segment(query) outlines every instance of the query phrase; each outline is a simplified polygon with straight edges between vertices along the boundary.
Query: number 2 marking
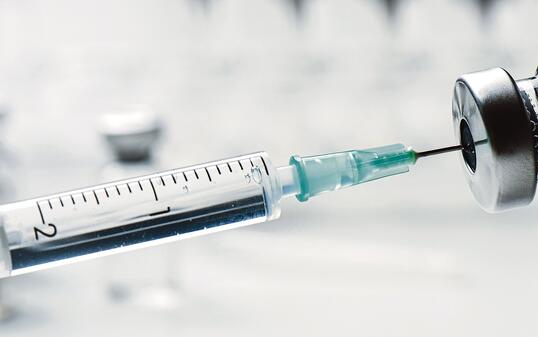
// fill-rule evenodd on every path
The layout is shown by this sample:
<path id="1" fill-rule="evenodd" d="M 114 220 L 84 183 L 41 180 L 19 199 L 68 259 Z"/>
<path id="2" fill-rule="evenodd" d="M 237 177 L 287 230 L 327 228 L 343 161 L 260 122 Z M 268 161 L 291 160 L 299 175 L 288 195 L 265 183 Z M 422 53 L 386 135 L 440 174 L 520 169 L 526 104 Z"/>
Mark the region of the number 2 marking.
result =
<path id="1" fill-rule="evenodd" d="M 54 224 L 50 223 L 47 225 L 52 228 L 52 232 L 48 233 L 36 227 L 34 227 L 35 240 L 39 240 L 39 234 L 40 234 L 48 238 L 50 238 L 54 237 L 57 233 L 57 228 Z"/>

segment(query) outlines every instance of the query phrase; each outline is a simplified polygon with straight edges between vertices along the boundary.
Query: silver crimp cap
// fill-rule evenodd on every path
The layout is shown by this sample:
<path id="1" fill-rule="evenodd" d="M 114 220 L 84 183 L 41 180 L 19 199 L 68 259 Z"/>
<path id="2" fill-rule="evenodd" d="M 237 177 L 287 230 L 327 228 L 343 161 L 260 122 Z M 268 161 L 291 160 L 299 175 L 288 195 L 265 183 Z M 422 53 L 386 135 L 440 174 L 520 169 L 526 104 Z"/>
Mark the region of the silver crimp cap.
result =
<path id="1" fill-rule="evenodd" d="M 456 139 L 463 145 L 462 158 L 466 179 L 475 198 L 482 208 L 491 213 L 529 204 L 535 196 L 537 177 L 532 136 L 529 117 L 525 109 L 515 81 L 504 69 L 494 68 L 487 70 L 463 75 L 456 81 L 452 104 L 453 120 Z"/>

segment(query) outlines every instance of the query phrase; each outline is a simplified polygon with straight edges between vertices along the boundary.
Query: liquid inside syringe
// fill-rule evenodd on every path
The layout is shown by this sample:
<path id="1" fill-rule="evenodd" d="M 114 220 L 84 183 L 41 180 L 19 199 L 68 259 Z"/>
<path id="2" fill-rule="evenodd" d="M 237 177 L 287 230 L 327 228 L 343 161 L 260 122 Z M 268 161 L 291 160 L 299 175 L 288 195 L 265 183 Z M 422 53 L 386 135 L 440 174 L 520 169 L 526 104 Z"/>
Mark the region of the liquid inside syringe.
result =
<path id="1" fill-rule="evenodd" d="M 391 175 L 408 171 L 408 166 L 415 163 L 418 154 L 400 144 L 370 150 L 349 151 L 311 157 L 292 157 L 289 165 L 275 169 L 267 154 L 262 152 L 110 183 L 8 204 L 0 206 L 0 277 L 15 275 L 91 258 L 266 221 L 278 218 L 280 214 L 279 202 L 283 197 L 296 195 L 299 200 L 304 201 L 315 195 Z"/>

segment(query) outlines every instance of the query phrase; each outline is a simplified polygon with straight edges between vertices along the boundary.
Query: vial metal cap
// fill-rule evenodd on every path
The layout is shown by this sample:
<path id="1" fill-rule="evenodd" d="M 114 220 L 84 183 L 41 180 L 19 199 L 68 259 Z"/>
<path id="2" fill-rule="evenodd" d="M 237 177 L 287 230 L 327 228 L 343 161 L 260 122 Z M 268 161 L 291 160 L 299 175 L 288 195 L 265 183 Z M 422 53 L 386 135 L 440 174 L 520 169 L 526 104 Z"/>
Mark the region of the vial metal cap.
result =
<path id="1" fill-rule="evenodd" d="M 129 105 L 122 108 L 102 115 L 101 118 L 101 132 L 118 160 L 127 162 L 148 160 L 151 156 L 153 148 L 161 132 L 161 121 L 159 117 L 150 107 L 142 105 Z"/>
<path id="2" fill-rule="evenodd" d="M 462 161 L 467 182 L 476 200 L 485 211 L 494 212 L 527 205 L 533 200 L 536 189 L 537 179 L 533 141 L 529 117 L 526 111 L 516 83 L 512 77 L 502 68 L 495 68 L 487 70 L 463 75 L 456 81 L 452 105 L 452 114 L 456 140 L 462 144 Z"/>

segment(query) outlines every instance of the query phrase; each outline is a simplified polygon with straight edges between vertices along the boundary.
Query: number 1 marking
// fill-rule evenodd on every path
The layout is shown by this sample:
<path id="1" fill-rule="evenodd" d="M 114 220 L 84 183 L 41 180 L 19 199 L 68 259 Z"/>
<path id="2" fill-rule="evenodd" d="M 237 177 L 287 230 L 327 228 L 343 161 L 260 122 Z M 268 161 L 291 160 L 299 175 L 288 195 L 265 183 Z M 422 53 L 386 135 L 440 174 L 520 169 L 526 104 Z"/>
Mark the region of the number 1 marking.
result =
<path id="1" fill-rule="evenodd" d="M 43 224 L 45 224 L 45 222 L 43 214 L 39 204 L 39 202 L 36 202 L 37 207 L 39 211 L 40 216 Z"/>

